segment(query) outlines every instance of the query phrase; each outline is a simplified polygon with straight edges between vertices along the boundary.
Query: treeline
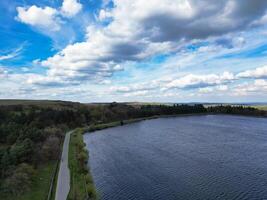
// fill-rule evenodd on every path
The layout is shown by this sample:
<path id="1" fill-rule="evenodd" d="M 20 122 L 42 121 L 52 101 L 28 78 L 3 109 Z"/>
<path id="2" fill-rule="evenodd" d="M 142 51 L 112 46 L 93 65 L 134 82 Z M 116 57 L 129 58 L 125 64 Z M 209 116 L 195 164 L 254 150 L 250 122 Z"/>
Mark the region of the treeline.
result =
<path id="1" fill-rule="evenodd" d="M 158 104 L 152 105 L 154 104 L 142 105 L 143 104 L 138 105 L 134 105 L 114 102 L 115 103 L 105 104 L 89 105 L 91 119 L 90 123 L 98 124 L 131 119 L 150 117 L 154 116 L 169 115 L 189 114 L 200 113 L 228 114 L 248 115 L 255 116 L 266 116 L 266 111 L 259 110 L 255 108 L 246 106 L 225 105 L 213 106 L 205 106 L 201 104 L 189 105 L 191 104 L 177 104 L 169 105 L 161 104 L 163 105 Z"/>
<path id="2" fill-rule="evenodd" d="M 239 105 L 241 106 L 235 106 L 227 105 L 225 106 L 221 105 L 219 106 L 212 106 L 207 108 L 207 112 L 212 113 L 229 114 L 243 115 L 250 116 L 267 116 L 267 112 L 266 111 L 257 109 L 252 107 L 245 106 Z"/>
<path id="3" fill-rule="evenodd" d="M 207 112 L 206 108 L 201 104 L 191 105 L 182 104 L 166 105 L 131 105 L 120 103 L 115 102 L 110 104 L 90 105 L 90 111 L 91 115 L 92 123 L 106 123 L 116 121 L 147 117 L 163 115 L 188 114 L 195 113 L 203 113 Z"/>

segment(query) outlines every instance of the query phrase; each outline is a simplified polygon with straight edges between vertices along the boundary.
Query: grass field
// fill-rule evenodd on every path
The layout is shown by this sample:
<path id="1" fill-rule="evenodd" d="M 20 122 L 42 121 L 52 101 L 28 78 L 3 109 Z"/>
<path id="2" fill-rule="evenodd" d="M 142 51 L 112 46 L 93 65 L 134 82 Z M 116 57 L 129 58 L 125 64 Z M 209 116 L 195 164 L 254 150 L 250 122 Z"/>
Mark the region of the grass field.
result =
<path id="1" fill-rule="evenodd" d="M 91 132 L 104 129 L 114 127 L 119 126 L 121 125 L 121 121 L 113 121 L 115 122 L 105 123 L 97 124 L 89 126 L 90 127 L 82 128 L 83 132 Z M 141 121 L 145 120 L 154 119 L 158 117 L 159 116 L 153 116 L 151 117 L 140 118 L 125 120 L 123 120 L 123 125 L 132 123 Z"/>
<path id="2" fill-rule="evenodd" d="M 56 163 L 57 162 L 51 162 L 44 166 L 40 166 L 37 170 L 37 173 L 35 177 L 30 191 L 24 193 L 16 196 L 12 195 L 7 196 L 5 195 L 0 194 L 0 199 L 7 200 L 15 200 L 13 199 L 20 200 L 43 200 L 47 198 L 48 191 L 49 191 L 51 176 L 55 167 Z"/>

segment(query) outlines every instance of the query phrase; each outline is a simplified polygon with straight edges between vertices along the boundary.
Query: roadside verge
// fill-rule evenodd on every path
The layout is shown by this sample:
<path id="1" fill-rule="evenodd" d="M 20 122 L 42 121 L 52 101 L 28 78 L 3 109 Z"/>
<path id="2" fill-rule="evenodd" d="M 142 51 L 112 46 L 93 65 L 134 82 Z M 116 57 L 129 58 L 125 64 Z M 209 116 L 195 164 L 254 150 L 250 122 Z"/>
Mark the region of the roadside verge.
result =
<path id="1" fill-rule="evenodd" d="M 68 200 L 85 200 L 85 199 L 89 200 L 94 200 L 98 199 L 96 191 L 90 171 L 90 170 L 87 165 L 89 156 L 88 152 L 85 147 L 85 143 L 83 141 L 83 130 L 81 129 L 77 129 L 71 134 L 70 138 L 69 153 L 69 163 L 71 183 L 70 186 L 70 191 L 68 195 Z"/>

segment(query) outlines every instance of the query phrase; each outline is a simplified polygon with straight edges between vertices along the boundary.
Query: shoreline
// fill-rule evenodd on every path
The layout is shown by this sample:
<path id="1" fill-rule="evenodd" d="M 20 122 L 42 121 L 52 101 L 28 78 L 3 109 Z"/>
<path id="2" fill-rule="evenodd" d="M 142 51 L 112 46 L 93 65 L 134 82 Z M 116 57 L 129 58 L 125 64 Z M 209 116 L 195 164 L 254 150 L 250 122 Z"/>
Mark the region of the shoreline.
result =
<path id="1" fill-rule="evenodd" d="M 237 114 L 219 113 L 215 113 L 207 112 L 205 113 L 192 113 L 184 114 L 166 115 L 157 115 L 149 117 L 137 118 L 125 120 L 109 122 L 110 123 L 102 123 L 91 125 L 90 126 L 81 128 L 83 133 L 83 134 L 88 133 L 93 133 L 93 132 L 105 129 L 119 126 L 123 126 L 129 124 L 143 121 L 148 120 L 163 118 L 170 118 L 183 117 L 192 116 L 211 115 L 228 115 L 237 116 L 248 117 L 263 118 L 267 118 L 267 116 L 263 116 L 247 115 Z M 123 122 L 123 124 L 120 123 Z"/>
<path id="2" fill-rule="evenodd" d="M 105 129 L 119 126 L 123 126 L 129 124 L 143 121 L 148 120 L 156 119 L 161 118 L 168 118 L 177 117 L 194 116 L 202 115 L 206 115 L 209 113 L 191 113 L 187 114 L 183 114 L 167 115 L 156 115 L 149 117 L 137 118 L 125 120 L 109 122 L 110 123 L 105 123 L 95 124 L 87 127 L 81 128 L 83 132 L 83 134 L 86 133 L 92 133 L 96 131 Z M 120 123 L 123 122 L 123 124 Z"/>

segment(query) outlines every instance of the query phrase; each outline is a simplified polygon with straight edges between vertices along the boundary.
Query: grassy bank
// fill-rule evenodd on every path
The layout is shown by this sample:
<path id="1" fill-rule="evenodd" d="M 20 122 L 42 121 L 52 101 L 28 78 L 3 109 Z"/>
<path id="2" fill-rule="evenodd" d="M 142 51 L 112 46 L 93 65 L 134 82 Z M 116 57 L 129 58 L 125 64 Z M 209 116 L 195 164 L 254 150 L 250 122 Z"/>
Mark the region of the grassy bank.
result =
<path id="1" fill-rule="evenodd" d="M 51 175 L 53 172 L 55 168 L 56 164 L 56 162 L 51 162 L 37 168 L 35 177 L 34 177 L 32 185 L 30 190 L 23 193 L 24 194 L 16 195 L 6 195 L 0 194 L 0 199 L 11 200 L 15 200 L 13 199 L 20 200 L 36 200 L 45 199 L 47 198 L 47 194 L 49 190 L 50 185 Z"/>
<path id="2" fill-rule="evenodd" d="M 116 121 L 108 123 L 95 124 L 88 127 L 82 128 L 83 132 L 89 132 L 87 131 L 91 132 L 104 129 L 114 127 L 123 125 L 132 123 L 141 121 L 146 120 L 158 118 L 158 116 L 153 116 L 151 117 L 141 118 L 125 120 L 120 121 Z"/>
<path id="3" fill-rule="evenodd" d="M 69 164 L 71 179 L 71 186 L 70 191 L 68 196 L 68 200 L 79 200 L 90 199 L 94 200 L 98 198 L 97 197 L 96 191 L 90 171 L 90 170 L 87 165 L 88 159 L 88 153 L 86 149 L 85 150 L 85 145 L 83 141 L 82 130 L 78 129 L 72 133 L 70 138 L 69 151 Z"/>

